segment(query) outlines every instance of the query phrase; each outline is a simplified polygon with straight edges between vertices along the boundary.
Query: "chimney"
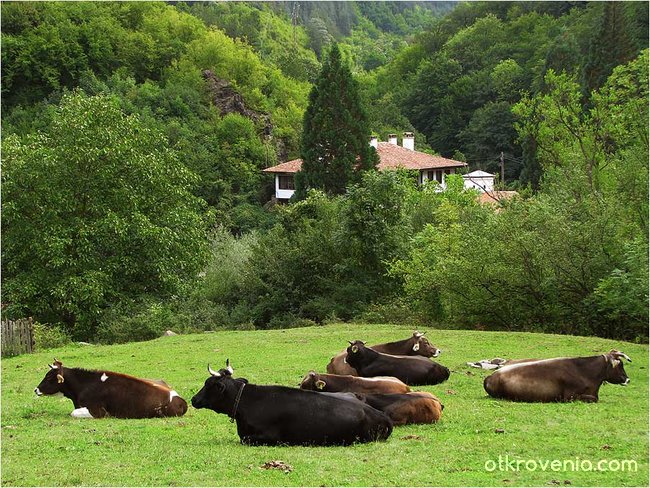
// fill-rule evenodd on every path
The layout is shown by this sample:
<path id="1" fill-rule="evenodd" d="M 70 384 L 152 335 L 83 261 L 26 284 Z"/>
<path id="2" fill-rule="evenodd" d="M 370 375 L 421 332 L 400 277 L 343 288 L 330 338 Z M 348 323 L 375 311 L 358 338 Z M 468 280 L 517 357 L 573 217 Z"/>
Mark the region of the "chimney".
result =
<path id="1" fill-rule="evenodd" d="M 388 134 L 388 142 L 391 144 L 397 145 L 397 135 L 395 134 Z"/>
<path id="2" fill-rule="evenodd" d="M 407 149 L 414 151 L 415 147 L 414 140 L 414 134 L 411 132 L 404 132 L 403 137 L 403 141 L 402 146 Z"/>
<path id="3" fill-rule="evenodd" d="M 376 150 L 378 147 L 378 137 L 376 136 L 371 136 L 370 141 L 370 146 L 374 147 Z"/>

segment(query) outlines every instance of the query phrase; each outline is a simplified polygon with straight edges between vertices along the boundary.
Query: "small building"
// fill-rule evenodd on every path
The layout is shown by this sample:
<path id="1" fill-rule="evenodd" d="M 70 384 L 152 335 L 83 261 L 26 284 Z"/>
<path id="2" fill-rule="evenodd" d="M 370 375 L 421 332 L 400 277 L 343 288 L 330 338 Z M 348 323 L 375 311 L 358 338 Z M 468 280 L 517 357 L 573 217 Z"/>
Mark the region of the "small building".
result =
<path id="1" fill-rule="evenodd" d="M 457 173 L 468 165 L 463 162 L 432 155 L 414 150 L 415 145 L 413 133 L 405 132 L 402 141 L 402 146 L 398 145 L 396 134 L 389 134 L 387 142 L 381 142 L 375 137 L 371 138 L 370 144 L 376 149 L 379 159 L 377 169 L 381 171 L 402 169 L 418 171 L 418 184 L 433 180 L 437 181 L 444 190 L 446 186 L 445 179 L 447 175 Z M 302 167 L 302 159 L 294 159 L 266 169 L 262 171 L 275 175 L 275 198 L 281 201 L 285 201 L 291 198 L 295 191 L 294 176 Z"/>
<path id="2" fill-rule="evenodd" d="M 478 190 L 483 193 L 488 192 L 492 192 L 494 189 L 494 174 L 488 173 L 481 170 L 477 170 L 470 173 L 463 175 L 464 182 L 464 186 L 466 189 L 473 188 Z"/>

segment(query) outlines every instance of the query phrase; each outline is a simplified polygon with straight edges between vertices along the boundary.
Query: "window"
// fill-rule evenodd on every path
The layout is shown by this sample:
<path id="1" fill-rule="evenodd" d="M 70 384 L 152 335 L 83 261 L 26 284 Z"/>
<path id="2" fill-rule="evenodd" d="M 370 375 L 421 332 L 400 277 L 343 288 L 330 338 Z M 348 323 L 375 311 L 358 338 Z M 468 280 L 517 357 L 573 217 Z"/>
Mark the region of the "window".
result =
<path id="1" fill-rule="evenodd" d="M 434 174 L 436 173 L 432 170 L 428 170 L 427 173 L 427 179 L 428 181 L 432 181 L 434 178 Z"/>
<path id="2" fill-rule="evenodd" d="M 436 170 L 435 174 L 435 178 L 438 183 L 442 184 L 443 177 L 443 173 L 442 170 Z"/>
<path id="3" fill-rule="evenodd" d="M 280 175 L 279 178 L 279 185 L 278 185 L 280 190 L 294 190 L 294 181 L 293 176 L 289 175 Z"/>

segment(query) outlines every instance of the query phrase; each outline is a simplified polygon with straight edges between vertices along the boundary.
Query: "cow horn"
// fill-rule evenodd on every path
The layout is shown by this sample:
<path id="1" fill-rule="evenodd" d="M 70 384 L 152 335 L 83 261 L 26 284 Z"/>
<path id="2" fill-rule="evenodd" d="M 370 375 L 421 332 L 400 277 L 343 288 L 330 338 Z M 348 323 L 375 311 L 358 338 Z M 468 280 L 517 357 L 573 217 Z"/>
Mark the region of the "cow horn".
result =
<path id="1" fill-rule="evenodd" d="M 352 345 L 355 343 L 353 341 L 349 341 L 348 339 L 349 344 Z"/>
<path id="2" fill-rule="evenodd" d="M 221 377 L 221 375 L 220 373 L 215 371 L 211 369 L 210 365 L 208 363 L 208 370 L 211 375 L 212 376 L 217 377 Z"/>
<path id="3" fill-rule="evenodd" d="M 632 361 L 630 357 L 620 351 L 616 350 L 611 352 L 611 354 L 618 359 L 619 358 L 623 357 L 624 358 L 629 362 L 631 362 Z"/>
<path id="4" fill-rule="evenodd" d="M 232 375 L 234 372 L 233 368 L 230 366 L 229 359 L 227 359 L 226 362 L 226 370 Z"/>

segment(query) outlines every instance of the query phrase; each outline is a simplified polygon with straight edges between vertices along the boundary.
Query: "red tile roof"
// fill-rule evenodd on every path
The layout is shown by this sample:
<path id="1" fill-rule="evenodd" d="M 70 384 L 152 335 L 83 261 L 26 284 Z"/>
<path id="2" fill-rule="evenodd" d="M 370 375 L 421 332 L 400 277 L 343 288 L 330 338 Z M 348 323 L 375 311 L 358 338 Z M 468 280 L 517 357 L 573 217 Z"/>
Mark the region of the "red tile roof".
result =
<path id="1" fill-rule="evenodd" d="M 401 168 L 411 170 L 421 170 L 460 167 L 466 166 L 466 163 L 407 149 L 397 145 L 386 142 L 379 142 L 377 149 L 380 160 L 378 166 L 378 170 Z M 302 163 L 302 159 L 295 159 L 263 170 L 264 172 L 273 173 L 295 173 L 300 170 Z"/>
<path id="2" fill-rule="evenodd" d="M 484 204 L 496 204 L 502 200 L 509 200 L 519 194 L 515 191 L 498 191 L 494 190 L 496 191 L 484 192 L 479 195 L 479 203 Z"/>

